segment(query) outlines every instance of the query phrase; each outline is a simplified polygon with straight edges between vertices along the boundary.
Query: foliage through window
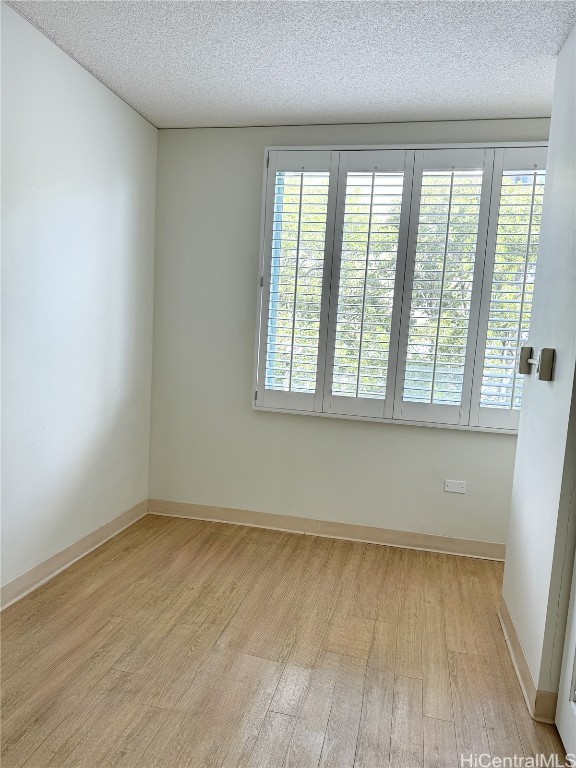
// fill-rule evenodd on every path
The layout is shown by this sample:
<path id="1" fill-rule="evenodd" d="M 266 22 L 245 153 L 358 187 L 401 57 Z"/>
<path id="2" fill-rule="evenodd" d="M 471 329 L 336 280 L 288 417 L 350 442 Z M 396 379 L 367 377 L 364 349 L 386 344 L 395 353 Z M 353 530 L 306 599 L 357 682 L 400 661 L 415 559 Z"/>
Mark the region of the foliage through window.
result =
<path id="1" fill-rule="evenodd" d="M 404 394 L 405 401 L 456 405 L 461 403 L 471 306 L 482 181 L 482 170 L 468 171 L 424 171 L 422 181 L 408 342 Z"/>
<path id="2" fill-rule="evenodd" d="M 519 346 L 527 344 L 529 330 L 544 188 L 545 172 L 536 170 L 530 173 L 506 172 L 503 176 L 502 183 L 488 321 L 488 329 L 482 379 L 481 402 L 482 406 L 506 409 L 520 408 L 522 395 L 522 377 L 517 374 Z"/>
<path id="3" fill-rule="evenodd" d="M 356 397 L 379 398 L 385 397 L 390 344 L 391 319 L 393 302 L 403 185 L 403 173 L 356 172 L 348 174 L 346 182 L 339 286 L 332 385 L 332 393 Z"/>
<path id="4" fill-rule="evenodd" d="M 265 210 L 256 407 L 418 423 L 515 430 L 522 396 L 522 379 L 517 373 L 518 349 L 528 338 L 545 177 L 545 149 L 541 147 L 355 150 L 281 150 L 269 152 Z"/>
<path id="5" fill-rule="evenodd" d="M 322 275 L 323 270 L 329 174 L 322 172 L 279 172 L 275 178 L 271 265 L 271 281 L 268 320 L 268 345 L 266 361 L 266 387 L 283 391 L 313 392 L 315 388 L 320 320 Z"/>

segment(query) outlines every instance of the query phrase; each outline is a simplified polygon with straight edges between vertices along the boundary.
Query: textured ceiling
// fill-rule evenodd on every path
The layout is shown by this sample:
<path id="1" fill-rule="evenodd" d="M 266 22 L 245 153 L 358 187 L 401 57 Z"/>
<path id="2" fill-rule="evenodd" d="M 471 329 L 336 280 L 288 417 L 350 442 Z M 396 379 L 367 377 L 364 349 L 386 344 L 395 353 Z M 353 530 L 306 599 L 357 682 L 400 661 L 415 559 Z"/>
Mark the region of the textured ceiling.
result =
<path id="1" fill-rule="evenodd" d="M 256 1 L 203 2 L 44 0 L 39 1 L 11 0 L 15 8 L 93 74 L 158 127 L 227 126 L 549 116 L 551 105 L 555 57 L 576 20 L 576 0 L 494 0 L 487 2 L 472 0 L 398 0 L 374 2 Z"/>

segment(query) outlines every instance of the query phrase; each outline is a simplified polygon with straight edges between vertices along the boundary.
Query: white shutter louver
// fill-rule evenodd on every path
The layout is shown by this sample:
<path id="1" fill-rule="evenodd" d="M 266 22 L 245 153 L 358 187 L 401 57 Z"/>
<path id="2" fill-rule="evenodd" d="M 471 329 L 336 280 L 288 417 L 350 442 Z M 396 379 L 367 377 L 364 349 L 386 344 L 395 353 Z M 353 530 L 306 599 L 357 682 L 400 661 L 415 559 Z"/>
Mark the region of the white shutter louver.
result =
<path id="1" fill-rule="evenodd" d="M 546 148 L 531 148 L 496 149 L 492 198 L 493 202 L 488 241 L 479 335 L 476 356 L 477 364 L 474 376 L 473 399 L 470 424 L 476 426 L 517 429 L 522 396 L 524 377 L 517 372 L 519 347 L 528 343 L 535 272 L 537 257 L 545 180 Z"/>
<path id="2" fill-rule="evenodd" d="M 348 173 L 346 186 L 333 372 L 332 394 L 368 398 L 384 398 L 386 393 L 388 362 L 403 189 L 404 174 L 400 172 L 381 173 L 356 171 Z"/>
<path id="3" fill-rule="evenodd" d="M 494 261 L 480 399 L 480 406 L 504 409 L 519 409 L 521 404 L 523 377 L 517 373 L 519 347 L 527 343 L 530 324 L 534 278 L 537 257 L 545 177 L 545 171 L 534 170 L 528 171 L 505 171 L 502 177 Z"/>
<path id="4" fill-rule="evenodd" d="M 268 342 L 266 358 L 266 388 L 274 390 L 315 393 L 320 323 L 329 177 L 329 172 L 295 172 L 277 171 L 275 180 L 269 308 L 268 319 Z"/>
<path id="5" fill-rule="evenodd" d="M 421 403 L 461 405 L 474 275 L 482 185 L 482 171 L 454 171 L 424 171 L 422 180 L 406 364 L 403 400 Z"/>

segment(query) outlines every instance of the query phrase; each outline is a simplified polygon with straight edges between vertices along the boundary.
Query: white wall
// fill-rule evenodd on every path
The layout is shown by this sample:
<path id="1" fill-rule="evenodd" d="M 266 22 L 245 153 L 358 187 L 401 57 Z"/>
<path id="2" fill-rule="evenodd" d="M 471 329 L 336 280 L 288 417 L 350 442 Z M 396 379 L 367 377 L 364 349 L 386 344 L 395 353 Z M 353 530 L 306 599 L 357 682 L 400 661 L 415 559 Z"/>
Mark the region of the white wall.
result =
<path id="1" fill-rule="evenodd" d="M 3 460 L 2 519 L 3 545 L 2 582 L 6 583 L 147 498 L 153 283 L 153 256 L 157 131 L 136 113 L 6 5 L 2 4 L 2 203 Z"/>
<path id="2" fill-rule="evenodd" d="M 576 31 L 574 29 L 558 57 L 548 158 L 547 179 L 530 339 L 533 348 L 545 346 L 557 348 L 555 380 L 548 384 L 526 376 L 513 487 L 513 496 L 503 594 L 524 649 L 536 686 L 542 690 L 557 691 L 570 579 L 574 549 L 574 485 L 576 481 L 576 413 L 573 407 L 569 432 L 569 420 L 573 395 L 576 353 Z"/>
<path id="3" fill-rule="evenodd" d="M 159 134 L 159 157 L 150 497 L 159 499 L 223 506 L 497 542 L 505 542 L 516 438 L 510 436 L 370 423 L 295 415 L 254 412 L 251 408 L 257 290 L 263 156 L 266 145 L 355 144 L 537 140 L 547 139 L 547 120 L 498 121 L 229 129 L 162 130 Z M 444 494 L 443 478 L 464 479 L 469 483 L 467 496 Z"/>

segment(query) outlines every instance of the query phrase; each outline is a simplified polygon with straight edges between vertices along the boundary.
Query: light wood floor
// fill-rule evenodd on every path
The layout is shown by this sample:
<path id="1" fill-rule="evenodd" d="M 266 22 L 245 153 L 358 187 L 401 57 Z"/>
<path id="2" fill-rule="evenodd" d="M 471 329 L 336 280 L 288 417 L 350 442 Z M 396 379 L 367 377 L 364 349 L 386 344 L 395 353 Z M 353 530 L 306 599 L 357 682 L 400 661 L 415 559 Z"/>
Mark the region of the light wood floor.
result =
<path id="1" fill-rule="evenodd" d="M 3 613 L 2 625 L 3 768 L 195 768 L 199 766 L 265 768 L 413 768 L 457 768 L 460 754 L 485 753 L 500 756 L 564 753 L 555 728 L 532 722 L 521 696 L 496 613 L 502 572 L 500 563 L 205 522 L 148 516 Z"/>

